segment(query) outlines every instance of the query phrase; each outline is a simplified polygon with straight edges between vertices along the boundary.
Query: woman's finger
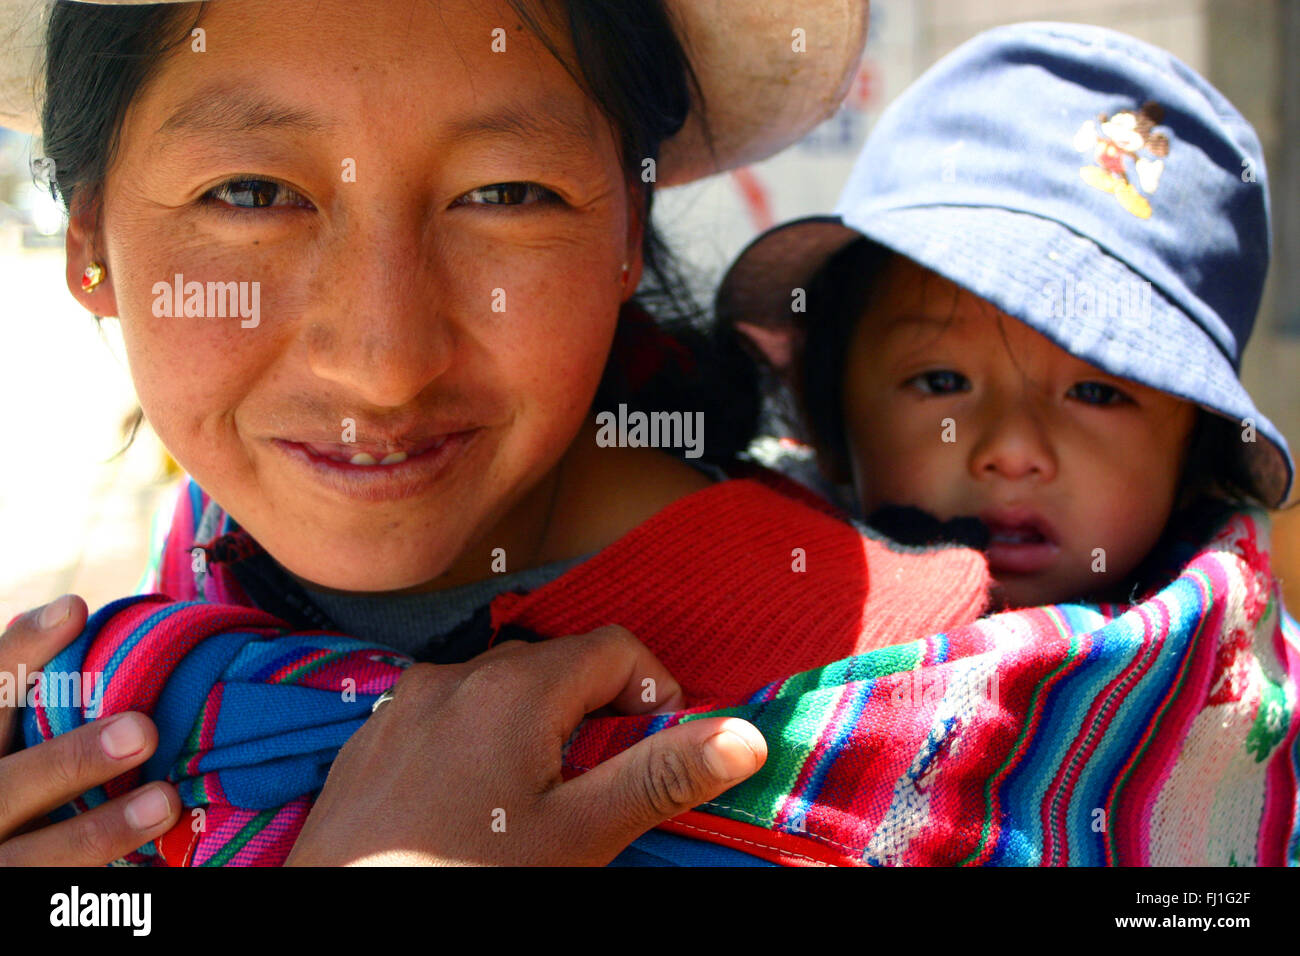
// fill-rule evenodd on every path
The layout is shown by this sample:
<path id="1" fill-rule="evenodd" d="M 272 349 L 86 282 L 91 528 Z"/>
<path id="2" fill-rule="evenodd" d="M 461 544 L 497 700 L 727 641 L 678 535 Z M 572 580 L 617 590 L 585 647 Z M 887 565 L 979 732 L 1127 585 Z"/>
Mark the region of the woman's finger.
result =
<path id="1" fill-rule="evenodd" d="M 157 730 L 152 721 L 141 713 L 127 712 L 102 719 L 0 759 L 0 840 L 13 833 L 31 819 L 42 815 L 95 787 L 146 761 L 157 747 Z"/>
<path id="2" fill-rule="evenodd" d="M 17 866 L 102 866 L 122 857 L 166 832 L 178 822 L 181 812 L 179 796 L 171 784 L 156 781 L 71 819 L 36 830 L 0 844 L 0 865 Z"/>
<path id="3" fill-rule="evenodd" d="M 530 646 L 528 642 L 517 639 L 509 639 L 495 644 L 482 653 L 471 659 L 475 662 L 481 662 L 485 660 L 516 652 L 521 649 Z"/>
<path id="4" fill-rule="evenodd" d="M 75 639 L 84 627 L 88 609 L 80 597 L 69 593 L 42 607 L 31 610 L 16 618 L 0 637 L 0 678 L 9 680 L 17 693 L 25 699 L 27 688 L 17 686 L 21 674 L 31 675 L 42 668 L 56 655 Z M 9 751 L 16 728 L 18 708 L 0 706 L 0 756 Z"/>
<path id="5" fill-rule="evenodd" d="M 556 693 L 556 697 L 564 709 L 565 729 L 571 732 L 585 716 L 606 705 L 616 712 L 628 715 L 665 712 L 681 708 L 684 702 L 684 693 L 676 680 L 654 654 L 627 629 L 617 625 L 609 625 L 583 635 L 558 638 L 539 645 L 548 654 L 563 658 L 558 669 L 571 693 Z"/>
<path id="6" fill-rule="evenodd" d="M 767 744 L 758 729 L 740 718 L 707 718 L 681 724 L 656 733 L 555 789 L 545 799 L 557 819 L 570 820 L 584 845 L 591 848 L 602 863 L 606 863 L 646 831 L 716 797 L 755 773 L 767 759 Z"/>

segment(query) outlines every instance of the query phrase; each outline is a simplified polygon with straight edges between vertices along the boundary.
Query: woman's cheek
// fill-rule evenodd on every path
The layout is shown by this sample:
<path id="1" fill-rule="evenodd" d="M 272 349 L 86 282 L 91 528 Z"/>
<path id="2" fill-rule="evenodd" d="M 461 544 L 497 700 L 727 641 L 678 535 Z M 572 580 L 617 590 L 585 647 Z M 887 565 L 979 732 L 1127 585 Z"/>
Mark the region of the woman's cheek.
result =
<path id="1" fill-rule="evenodd" d="M 518 360 L 531 368 L 537 387 L 546 392 L 551 401 L 560 400 L 568 407 L 579 406 L 584 414 L 604 371 L 613 341 L 621 302 L 613 278 L 617 268 L 588 267 L 578 270 L 555 261 L 555 268 L 540 276 L 525 292 L 530 316 L 521 338 L 530 342 L 530 348 Z M 590 249 L 584 258 L 587 263 L 602 263 L 601 252 Z"/>
<path id="2" fill-rule="evenodd" d="M 237 309 L 233 315 L 185 315 L 186 283 L 197 282 L 204 291 L 204 310 L 206 314 L 209 283 L 240 281 L 229 277 L 248 270 L 232 270 L 206 261 L 179 261 L 168 262 L 167 267 L 129 276 L 117 290 L 121 325 L 135 387 L 143 410 L 163 444 L 186 470 L 197 476 L 207 472 L 212 461 L 233 465 L 230 444 L 238 441 L 234 413 L 254 391 L 286 338 L 286 326 L 277 283 L 245 278 L 237 293 L 250 316 L 245 319 Z M 181 275 L 179 303 L 176 284 Z"/>

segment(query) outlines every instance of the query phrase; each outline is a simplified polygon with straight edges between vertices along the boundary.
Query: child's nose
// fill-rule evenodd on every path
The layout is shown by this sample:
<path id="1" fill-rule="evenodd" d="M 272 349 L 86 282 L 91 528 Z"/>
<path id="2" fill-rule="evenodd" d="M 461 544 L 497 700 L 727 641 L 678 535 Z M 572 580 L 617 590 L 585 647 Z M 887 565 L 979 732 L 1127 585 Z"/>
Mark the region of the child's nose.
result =
<path id="1" fill-rule="evenodd" d="M 1057 474 L 1058 463 L 1046 422 L 1030 408 L 1012 406 L 1005 406 L 986 411 L 984 420 L 975 425 L 978 433 L 970 454 L 969 467 L 972 476 L 978 480 L 987 480 L 996 476 L 1008 480 L 1019 480 L 1029 477 L 1042 482 L 1053 480 Z"/>

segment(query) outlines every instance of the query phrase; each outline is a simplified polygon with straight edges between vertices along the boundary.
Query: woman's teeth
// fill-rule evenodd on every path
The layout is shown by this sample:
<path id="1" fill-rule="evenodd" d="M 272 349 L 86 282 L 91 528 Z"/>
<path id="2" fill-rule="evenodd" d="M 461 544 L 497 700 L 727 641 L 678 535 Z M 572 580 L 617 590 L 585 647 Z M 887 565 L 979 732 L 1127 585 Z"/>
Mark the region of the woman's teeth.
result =
<path id="1" fill-rule="evenodd" d="M 372 466 L 377 464 L 382 465 L 389 465 L 403 462 L 408 458 L 407 453 L 403 452 L 390 453 L 377 463 L 373 456 L 367 453 L 361 452 L 353 456 L 348 462 L 353 465 L 357 465 Z"/>
<path id="2" fill-rule="evenodd" d="M 449 434 L 410 445 L 399 451 L 385 452 L 382 445 L 372 444 L 368 446 L 374 451 L 352 451 L 344 447 L 304 444 L 307 451 L 314 456 L 337 463 L 361 467 L 393 466 L 423 455 L 441 447 L 451 438 Z"/>

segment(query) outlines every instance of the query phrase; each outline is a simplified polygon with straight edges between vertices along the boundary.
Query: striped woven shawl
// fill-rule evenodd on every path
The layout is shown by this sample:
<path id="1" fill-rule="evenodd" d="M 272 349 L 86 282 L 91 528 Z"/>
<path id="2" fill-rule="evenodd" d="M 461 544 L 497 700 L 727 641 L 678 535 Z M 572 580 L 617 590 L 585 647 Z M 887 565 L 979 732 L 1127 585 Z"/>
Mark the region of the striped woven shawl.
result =
<path id="1" fill-rule="evenodd" d="M 761 773 L 664 827 L 788 864 L 917 865 L 1298 864 L 1296 675 L 1300 670 L 1300 631 L 1285 611 L 1270 569 L 1267 513 L 1229 512 L 1201 542 L 1184 542 L 1166 584 L 1129 606 L 1066 604 L 1004 613 L 812 667 L 742 689 L 692 699 L 692 708 L 665 717 L 604 717 L 585 721 L 566 746 L 565 773 L 574 776 L 664 727 L 706 716 L 737 715 L 756 723 L 769 743 L 769 758 Z M 275 865 L 286 857 L 336 752 L 368 715 L 371 703 L 410 661 L 378 645 L 322 632 L 295 632 L 261 609 L 214 601 L 200 592 L 118 600 L 93 615 L 80 637 L 46 671 L 104 674 L 103 715 L 136 708 L 155 715 L 161 742 L 150 763 L 75 801 L 63 814 L 84 811 L 151 778 L 174 780 L 190 813 L 172 833 L 121 861 L 134 864 Z M 491 619 L 549 636 L 584 631 L 627 610 L 617 593 L 565 602 L 587 573 L 581 565 L 560 580 L 568 584 L 496 599 Z M 86 721 L 85 709 L 52 699 L 27 710 L 23 726 L 29 746 Z M 629 559 L 628 577 L 689 579 L 680 557 L 648 551 Z M 160 567 L 193 579 L 188 548 L 198 539 L 190 527 L 170 538 Z M 627 624 L 661 656 L 683 638 L 646 615 Z M 746 647 L 782 647 L 750 607 L 744 625 Z M 733 616 L 739 609 L 714 595 L 699 595 Z"/>

